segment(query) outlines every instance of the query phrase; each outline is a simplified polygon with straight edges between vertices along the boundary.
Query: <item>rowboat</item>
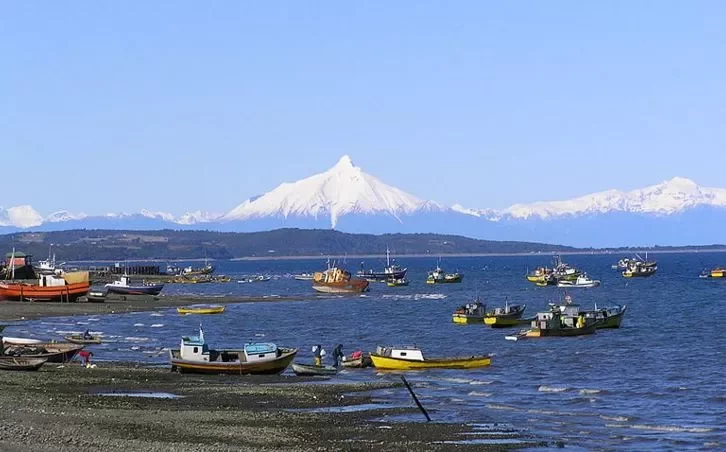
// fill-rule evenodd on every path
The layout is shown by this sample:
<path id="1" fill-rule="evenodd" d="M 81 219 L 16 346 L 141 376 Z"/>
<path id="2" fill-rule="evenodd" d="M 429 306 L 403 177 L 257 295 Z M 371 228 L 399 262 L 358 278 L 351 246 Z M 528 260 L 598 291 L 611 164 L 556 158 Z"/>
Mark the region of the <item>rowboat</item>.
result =
<path id="1" fill-rule="evenodd" d="M 313 280 L 313 274 L 311 273 L 302 273 L 300 274 L 294 275 L 294 279 L 296 280 L 305 281 L 309 281 Z"/>
<path id="2" fill-rule="evenodd" d="M 96 335 L 89 338 L 85 338 L 82 334 L 75 334 L 73 335 L 64 336 L 65 340 L 71 343 L 78 344 L 85 344 L 89 345 L 94 344 L 101 344 L 102 340 L 101 336 Z"/>
<path id="3" fill-rule="evenodd" d="M 10 370 L 31 371 L 38 370 L 43 364 L 47 362 L 47 358 L 30 358 L 19 356 L 0 356 L 0 370 Z"/>
<path id="4" fill-rule="evenodd" d="M 299 376 L 327 376 L 336 375 L 338 372 L 338 368 L 331 366 L 317 366 L 312 364 L 308 364 L 292 363 L 292 369 L 295 374 Z"/>
<path id="5" fill-rule="evenodd" d="M 351 355 L 345 356 L 341 362 L 341 366 L 348 368 L 357 368 L 372 367 L 372 361 L 369 353 L 364 353 L 361 351 L 354 351 Z"/>
<path id="6" fill-rule="evenodd" d="M 218 314 L 224 312 L 225 308 L 224 306 L 201 306 L 197 307 L 191 306 L 186 307 L 177 307 L 176 309 L 179 314 Z"/>
<path id="7" fill-rule="evenodd" d="M 45 358 L 50 363 L 63 363 L 70 362 L 80 350 L 84 348 L 84 345 L 69 343 L 49 343 L 45 343 L 8 346 L 5 350 L 5 355 L 14 356 L 21 356 L 27 358 Z"/>
<path id="8" fill-rule="evenodd" d="M 399 347 L 384 347 L 378 346 L 375 354 L 371 352 L 371 358 L 375 368 L 385 370 L 419 370 L 439 368 L 450 369 L 460 369 L 477 368 L 487 366 L 491 364 L 491 356 L 487 355 L 463 357 L 439 358 L 424 358 L 422 351 L 418 348 L 409 346 Z"/>
<path id="9" fill-rule="evenodd" d="M 243 375 L 248 374 L 278 374 L 282 372 L 290 365 L 298 350 L 294 348 L 280 347 L 272 343 L 249 343 L 244 345 L 242 349 L 210 349 L 205 341 L 202 329 L 200 327 L 199 336 L 182 337 L 180 349 L 169 349 L 169 354 L 172 371 L 188 373 L 225 374 Z"/>

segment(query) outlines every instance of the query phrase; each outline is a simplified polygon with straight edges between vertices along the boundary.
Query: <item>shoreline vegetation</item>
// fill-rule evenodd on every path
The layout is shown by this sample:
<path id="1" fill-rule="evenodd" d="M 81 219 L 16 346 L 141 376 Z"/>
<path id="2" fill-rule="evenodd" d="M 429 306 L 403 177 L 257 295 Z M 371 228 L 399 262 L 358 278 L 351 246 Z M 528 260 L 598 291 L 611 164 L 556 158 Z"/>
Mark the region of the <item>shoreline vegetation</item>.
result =
<path id="1" fill-rule="evenodd" d="M 76 230 L 45 232 L 22 232 L 0 235 L 0 250 L 7 253 L 14 249 L 35 256 L 36 260 L 44 258 L 52 250 L 60 261 L 69 262 L 169 261 L 216 260 L 275 260 L 320 259 L 344 257 L 353 259 L 379 257 L 388 249 L 397 257 L 423 257 L 456 256 L 466 257 L 543 255 L 610 254 L 704 252 L 725 252 L 726 245 L 629 247 L 623 248 L 585 248 L 529 242 L 480 240 L 461 236 L 436 234 L 355 234 L 328 230 L 279 229 L 265 232 L 233 233 L 229 232 L 164 230 L 150 231 L 90 230 Z"/>

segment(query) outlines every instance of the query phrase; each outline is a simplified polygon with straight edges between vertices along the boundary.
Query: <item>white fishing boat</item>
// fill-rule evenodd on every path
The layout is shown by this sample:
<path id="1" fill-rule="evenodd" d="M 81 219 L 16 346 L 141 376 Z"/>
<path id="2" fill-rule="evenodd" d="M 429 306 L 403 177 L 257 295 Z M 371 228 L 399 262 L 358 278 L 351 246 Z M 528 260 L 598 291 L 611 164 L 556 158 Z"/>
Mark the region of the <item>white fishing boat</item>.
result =
<path id="1" fill-rule="evenodd" d="M 585 274 L 582 275 L 578 276 L 576 280 L 572 281 L 562 280 L 558 281 L 557 287 L 564 288 L 590 288 L 597 287 L 601 284 L 600 280 L 592 280 Z"/>

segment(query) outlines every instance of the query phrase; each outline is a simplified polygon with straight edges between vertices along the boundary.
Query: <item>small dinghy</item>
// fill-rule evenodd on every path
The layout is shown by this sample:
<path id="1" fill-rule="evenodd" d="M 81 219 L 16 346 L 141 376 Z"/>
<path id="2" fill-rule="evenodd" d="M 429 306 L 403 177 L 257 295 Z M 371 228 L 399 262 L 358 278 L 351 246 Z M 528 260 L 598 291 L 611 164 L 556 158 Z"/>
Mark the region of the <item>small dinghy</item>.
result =
<path id="1" fill-rule="evenodd" d="M 308 364 L 292 363 L 292 369 L 295 374 L 299 376 L 330 376 L 338 374 L 338 368 L 331 366 L 319 366 Z"/>
<path id="2" fill-rule="evenodd" d="M 0 370 L 10 370 L 31 371 L 38 370 L 42 365 L 46 363 L 47 358 L 29 358 L 17 356 L 0 356 Z"/>
<path id="3" fill-rule="evenodd" d="M 187 307 L 177 307 L 176 311 L 180 314 L 219 314 L 224 312 L 225 308 L 224 306 L 191 306 Z"/>
<path id="4" fill-rule="evenodd" d="M 69 342 L 75 344 L 101 344 L 102 340 L 100 336 L 96 335 L 91 335 L 90 337 L 86 337 L 82 334 L 74 334 L 72 335 L 64 336 L 64 339 Z"/>

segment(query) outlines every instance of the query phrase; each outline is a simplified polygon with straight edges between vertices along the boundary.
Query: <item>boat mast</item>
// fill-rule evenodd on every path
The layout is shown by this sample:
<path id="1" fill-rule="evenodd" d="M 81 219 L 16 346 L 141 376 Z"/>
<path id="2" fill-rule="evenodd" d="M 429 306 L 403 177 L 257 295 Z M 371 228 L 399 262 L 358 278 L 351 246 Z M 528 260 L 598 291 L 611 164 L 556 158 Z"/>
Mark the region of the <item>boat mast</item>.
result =
<path id="1" fill-rule="evenodd" d="M 387 263 L 387 267 L 390 267 L 390 253 L 388 245 L 387 246 L 386 251 Z"/>
<path id="2" fill-rule="evenodd" d="M 11 273 L 11 279 L 14 280 L 15 278 L 15 248 L 14 246 L 12 251 L 11 258 L 11 263 L 10 261 L 11 269 L 10 267 Z"/>

